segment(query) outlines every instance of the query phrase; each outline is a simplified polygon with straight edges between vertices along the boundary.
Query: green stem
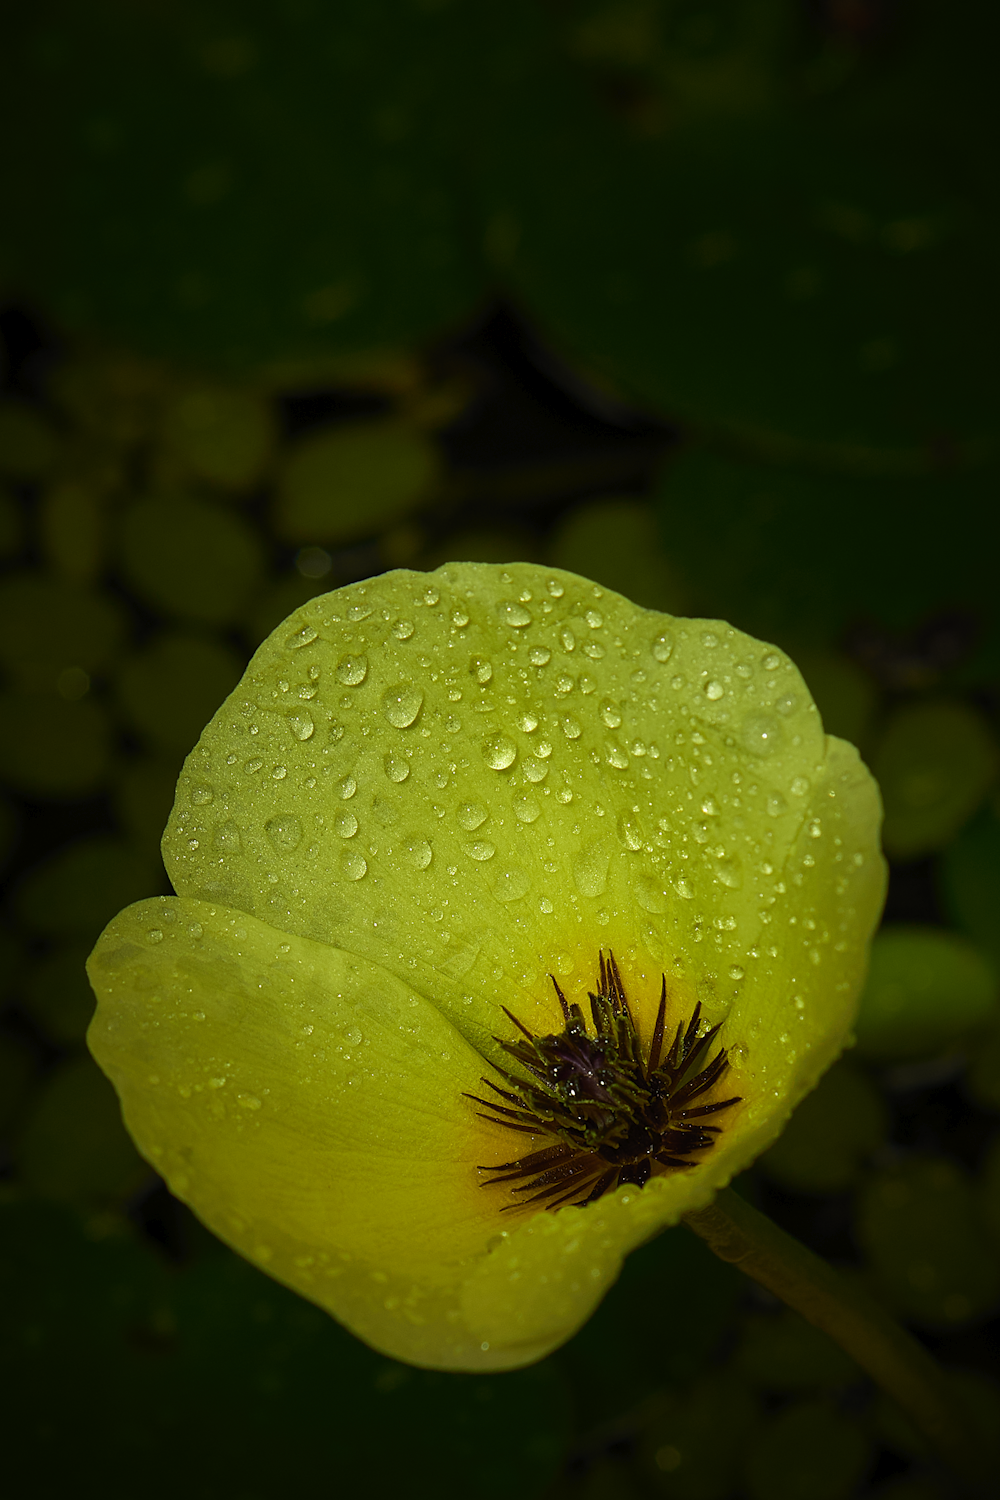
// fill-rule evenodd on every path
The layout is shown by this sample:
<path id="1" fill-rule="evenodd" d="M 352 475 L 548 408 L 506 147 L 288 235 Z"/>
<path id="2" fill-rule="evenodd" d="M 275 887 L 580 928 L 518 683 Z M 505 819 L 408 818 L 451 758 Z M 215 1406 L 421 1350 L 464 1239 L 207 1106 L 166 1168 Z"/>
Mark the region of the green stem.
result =
<path id="1" fill-rule="evenodd" d="M 945 1375 L 924 1347 L 901 1327 L 873 1299 L 731 1190 L 726 1188 L 707 1209 L 687 1214 L 684 1221 L 721 1259 L 735 1265 L 829 1335 L 899 1405 L 953 1471 L 969 1484 L 974 1494 L 986 1494 L 986 1464 L 977 1435 L 971 1432 L 949 1389 Z"/>

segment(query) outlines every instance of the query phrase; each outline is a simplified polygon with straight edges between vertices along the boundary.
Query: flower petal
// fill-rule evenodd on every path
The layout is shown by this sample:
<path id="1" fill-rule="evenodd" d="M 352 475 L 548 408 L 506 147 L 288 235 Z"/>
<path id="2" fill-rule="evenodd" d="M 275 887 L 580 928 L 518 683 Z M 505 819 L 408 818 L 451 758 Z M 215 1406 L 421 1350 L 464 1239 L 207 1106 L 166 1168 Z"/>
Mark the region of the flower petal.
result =
<path id="1" fill-rule="evenodd" d="M 462 1094 L 481 1090 L 482 1062 L 441 1014 L 402 982 L 361 958 L 276 931 L 255 919 L 195 901 L 163 898 L 137 903 L 113 921 L 96 947 L 88 969 L 101 1003 L 89 1035 L 90 1047 L 119 1092 L 127 1125 L 143 1153 L 222 1240 L 336 1316 L 371 1344 L 396 1357 L 445 1368 L 499 1368 L 525 1360 L 483 1351 L 463 1326 L 458 1301 L 461 1284 L 501 1227 L 501 1200 L 480 1191 L 477 1165 L 503 1161 L 505 1146 Z"/>
<path id="2" fill-rule="evenodd" d="M 799 897 L 782 879 L 830 766 L 822 725 L 797 669 L 783 654 L 715 621 L 679 620 L 643 609 L 574 575 L 523 565 L 454 564 L 427 575 L 398 571 L 311 601 L 260 647 L 242 684 L 209 725 L 185 767 L 163 849 L 176 890 L 243 909 L 280 928 L 361 954 L 417 986 L 488 1056 L 498 1031 L 509 1032 L 501 1005 L 540 1030 L 558 1025 L 549 973 L 579 991 L 592 986 L 598 949 L 612 947 L 623 964 L 649 973 L 648 1025 L 664 968 L 717 1020 L 744 990 L 731 976 L 753 971 L 770 914 Z M 871 796 L 851 837 L 878 863 Z M 859 966 L 878 903 L 870 891 L 850 948 Z"/>

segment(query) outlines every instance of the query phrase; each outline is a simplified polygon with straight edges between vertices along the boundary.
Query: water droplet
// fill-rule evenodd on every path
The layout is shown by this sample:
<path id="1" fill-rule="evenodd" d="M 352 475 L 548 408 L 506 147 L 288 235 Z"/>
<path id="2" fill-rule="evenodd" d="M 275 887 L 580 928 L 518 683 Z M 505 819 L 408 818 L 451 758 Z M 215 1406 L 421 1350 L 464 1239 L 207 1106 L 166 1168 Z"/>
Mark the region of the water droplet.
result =
<path id="1" fill-rule="evenodd" d="M 395 783 L 402 783 L 409 777 L 411 768 L 407 759 L 399 754 L 389 752 L 384 755 L 383 764 L 385 773 L 389 780 Z"/>
<path id="2" fill-rule="evenodd" d="M 708 816 L 718 816 L 718 809 L 714 799 L 710 796 L 706 796 L 701 803 L 701 812 Z"/>
<path id="3" fill-rule="evenodd" d="M 493 674 L 493 668 L 491 663 L 488 659 L 478 656 L 473 656 L 470 661 L 469 671 L 482 686 L 491 681 Z"/>
<path id="4" fill-rule="evenodd" d="M 769 756 L 779 745 L 783 736 L 783 731 L 778 721 L 768 714 L 755 714 L 744 720 L 741 731 L 741 740 L 744 748 L 753 754 L 763 757 Z"/>
<path id="5" fill-rule="evenodd" d="M 523 763 L 523 774 L 528 781 L 534 784 L 542 782 L 548 774 L 548 766 L 544 762 L 540 763 L 536 760 L 528 760 Z"/>
<path id="6" fill-rule="evenodd" d="M 725 690 L 722 684 L 715 680 L 709 680 L 704 687 L 704 691 L 707 698 L 712 701 L 716 701 L 723 696 Z"/>
<path id="7" fill-rule="evenodd" d="M 807 830 L 810 837 L 815 838 L 821 837 L 822 833 L 822 827 L 820 818 L 813 818 L 807 826 Z"/>
<path id="8" fill-rule="evenodd" d="M 537 728 L 539 723 L 539 719 L 534 713 L 526 712 L 519 717 L 518 726 L 524 733 L 533 733 Z"/>
<path id="9" fill-rule="evenodd" d="M 341 852 L 339 860 L 340 871 L 344 878 L 353 881 L 357 881 L 364 877 L 367 872 L 368 867 L 366 859 L 358 851 L 344 848 Z"/>
<path id="10" fill-rule="evenodd" d="M 463 607 L 459 606 L 452 611 L 451 619 L 453 624 L 458 628 L 463 628 L 469 624 L 470 616 L 467 610 Z"/>
<path id="11" fill-rule="evenodd" d="M 564 696 L 573 690 L 575 685 L 573 677 L 568 674 L 563 673 L 558 676 L 553 684 L 555 692 L 560 696 Z"/>
<path id="12" fill-rule="evenodd" d="M 584 616 L 587 625 L 592 629 L 597 629 L 603 626 L 604 621 L 603 616 L 597 609 L 589 609 Z"/>
<path id="13" fill-rule="evenodd" d="M 777 791 L 773 791 L 768 794 L 766 800 L 766 809 L 769 816 L 773 817 L 777 817 L 787 810 L 787 802 L 783 795 Z"/>
<path id="14" fill-rule="evenodd" d="M 476 840 L 468 842 L 464 845 L 464 853 L 474 860 L 484 862 L 493 858 L 496 852 L 495 846 L 487 840 Z"/>
<path id="15" fill-rule="evenodd" d="M 514 798 L 513 805 L 516 818 L 525 823 L 532 823 L 541 815 L 541 807 L 535 798 L 529 794 L 523 794 Z"/>
<path id="16" fill-rule="evenodd" d="M 369 665 L 367 656 L 363 654 L 357 655 L 347 654 L 341 657 L 335 669 L 335 676 L 342 685 L 355 686 L 359 685 L 364 681 L 367 674 Z"/>
<path id="17" fill-rule="evenodd" d="M 781 664 L 781 657 L 774 652 L 766 653 L 762 660 L 762 666 L 767 671 L 775 671 Z"/>
<path id="18" fill-rule="evenodd" d="M 199 806 L 208 804 L 212 802 L 214 796 L 214 792 L 212 787 L 205 784 L 191 786 L 190 793 L 190 802 L 194 805 Z"/>
<path id="19" fill-rule="evenodd" d="M 349 800 L 357 793 L 357 781 L 353 775 L 349 774 L 341 779 L 337 784 L 337 790 L 339 795 L 342 800 Z"/>
<path id="20" fill-rule="evenodd" d="M 487 810 L 477 803 L 469 802 L 459 806 L 456 813 L 457 820 L 462 828 L 467 831 L 475 830 L 485 821 L 488 816 Z"/>
<path id="21" fill-rule="evenodd" d="M 163 939 L 164 934 L 162 930 L 154 928 L 147 931 L 147 940 L 153 945 L 160 943 Z"/>
<path id="22" fill-rule="evenodd" d="M 571 716 L 565 716 L 561 722 L 561 727 L 566 737 L 571 740 L 575 740 L 580 738 L 582 734 L 582 726 L 577 719 Z"/>
<path id="23" fill-rule="evenodd" d="M 495 770 L 503 770 L 509 768 L 515 761 L 517 754 L 517 746 L 509 737 L 501 734 L 486 738 L 483 742 L 482 751 L 484 760 L 489 767 Z"/>
<path id="24" fill-rule="evenodd" d="M 628 849 L 634 852 L 641 850 L 644 846 L 645 841 L 643 831 L 638 818 L 635 814 L 626 814 L 622 813 L 617 820 L 617 830 L 620 841 Z"/>
<path id="25" fill-rule="evenodd" d="M 572 874 L 578 889 L 582 895 L 593 897 L 601 896 L 605 890 L 610 859 L 610 851 L 603 843 L 595 842 L 581 849 L 573 858 L 571 862 Z"/>
<path id="26" fill-rule="evenodd" d="M 745 976 L 745 970 L 740 964 L 732 964 L 729 969 L 729 977 L 737 981 L 742 980 Z"/>
<path id="27" fill-rule="evenodd" d="M 523 629 L 532 623 L 533 617 L 531 613 L 523 604 L 513 601 L 503 601 L 497 604 L 497 610 L 502 622 L 515 629 Z"/>
<path id="28" fill-rule="evenodd" d="M 423 596 L 424 603 L 430 607 L 436 606 L 440 600 L 440 592 L 435 586 L 428 586 L 425 590 Z"/>
<path id="29" fill-rule="evenodd" d="M 540 759 L 545 759 L 551 756 L 553 748 L 551 743 L 546 740 L 541 740 L 532 746 L 533 755 Z"/>
<path id="30" fill-rule="evenodd" d="M 548 664 L 551 659 L 551 651 L 544 647 L 536 646 L 529 653 L 529 660 L 531 664 L 537 667 L 542 667 Z"/>
<path id="31" fill-rule="evenodd" d="M 681 877 L 674 881 L 674 888 L 677 894 L 684 899 L 692 899 L 694 895 L 694 890 L 690 882 L 685 878 Z"/>
<path id="32" fill-rule="evenodd" d="M 804 777 L 800 776 L 793 779 L 789 788 L 792 795 L 798 797 L 806 796 L 810 789 L 810 781 Z"/>
<path id="33" fill-rule="evenodd" d="M 546 897 L 542 897 L 539 902 L 539 909 L 542 914 L 551 914 L 554 908 L 551 900 Z"/>
<path id="34" fill-rule="evenodd" d="M 410 683 L 403 682 L 395 684 L 384 693 L 381 701 L 382 711 L 388 722 L 396 728 L 403 729 L 410 727 L 417 719 L 424 701 L 424 694 Z"/>
<path id="35" fill-rule="evenodd" d="M 721 858 L 716 865 L 715 872 L 719 882 L 732 889 L 738 889 L 742 886 L 743 878 L 742 866 L 737 857 L 733 856 Z"/>
<path id="36" fill-rule="evenodd" d="M 271 772 L 272 779 L 279 780 L 284 780 L 287 776 L 287 768 L 283 765 L 275 765 Z"/>
<path id="37" fill-rule="evenodd" d="M 296 816 L 288 814 L 273 817 L 265 823 L 265 831 L 273 846 L 278 850 L 287 851 L 293 850 L 300 844 L 303 834 L 302 826 Z"/>
<path id="38" fill-rule="evenodd" d="M 263 765 L 263 760 L 259 758 L 254 758 L 247 761 L 244 768 L 247 773 L 254 774 L 260 771 Z"/>
<path id="39" fill-rule="evenodd" d="M 494 895 L 501 901 L 510 902 L 522 898 L 530 888 L 530 881 L 528 876 L 520 867 L 510 866 L 500 871 L 492 887 Z"/>
<path id="40" fill-rule="evenodd" d="M 576 639 L 573 631 L 567 626 L 562 629 L 560 633 L 560 640 L 564 650 L 571 653 L 575 649 L 576 643 Z"/>
<path id="41" fill-rule="evenodd" d="M 784 717 L 787 717 L 793 714 L 798 705 L 799 699 L 795 694 L 790 694 L 777 701 L 775 706 L 778 713 Z"/>
<path id="42" fill-rule="evenodd" d="M 670 632 L 664 631 L 657 635 L 652 642 L 652 653 L 657 662 L 666 663 L 670 658 L 674 649 L 674 638 Z"/>
<path id="43" fill-rule="evenodd" d="M 224 853 L 239 853 L 242 848 L 242 842 L 241 833 L 238 825 L 234 820 L 230 819 L 216 827 L 213 837 L 213 844 L 216 849 Z"/>
<path id="44" fill-rule="evenodd" d="M 622 714 L 616 705 L 610 700 L 605 700 L 601 703 L 599 711 L 602 721 L 606 727 L 614 729 L 620 727 L 622 720 Z"/>
<path id="45" fill-rule="evenodd" d="M 621 747 L 609 742 L 606 748 L 606 753 L 605 757 L 608 764 L 619 769 L 624 769 L 628 767 L 630 763 L 630 759 L 626 751 Z"/>
<path id="46" fill-rule="evenodd" d="M 556 598 L 561 598 L 564 594 L 564 586 L 556 579 L 552 578 L 547 581 L 547 590 L 551 597 Z"/>
<path id="47" fill-rule="evenodd" d="M 415 628 L 413 622 L 407 619 L 398 619 L 393 624 L 392 629 L 394 636 L 401 641 L 408 640 L 414 634 Z"/>
<path id="48" fill-rule="evenodd" d="M 309 644 L 317 638 L 318 631 L 313 627 L 307 624 L 294 634 L 285 639 L 285 649 L 299 649 Z"/>
<path id="49" fill-rule="evenodd" d="M 403 855 L 409 863 L 419 869 L 426 869 L 432 861 L 432 849 L 430 843 L 425 839 L 416 835 L 412 835 L 403 841 L 401 847 Z"/>
<path id="50" fill-rule="evenodd" d="M 305 741 L 312 737 L 315 729 L 314 721 L 307 712 L 302 711 L 288 715 L 288 723 L 294 737 L 300 741 Z"/>
<path id="51" fill-rule="evenodd" d="M 352 811 L 345 809 L 339 812 L 334 821 L 334 827 L 337 834 L 344 839 L 352 838 L 358 831 L 358 819 Z"/>

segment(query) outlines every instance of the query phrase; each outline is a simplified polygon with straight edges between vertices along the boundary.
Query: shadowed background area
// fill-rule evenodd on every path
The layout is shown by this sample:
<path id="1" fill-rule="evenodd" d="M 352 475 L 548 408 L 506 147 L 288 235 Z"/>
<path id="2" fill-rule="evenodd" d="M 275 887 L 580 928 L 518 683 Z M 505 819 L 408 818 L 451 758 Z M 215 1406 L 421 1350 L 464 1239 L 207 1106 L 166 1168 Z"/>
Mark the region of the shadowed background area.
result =
<path id="1" fill-rule="evenodd" d="M 105 922 L 127 902 L 168 889 L 157 849 L 181 762 L 265 635 L 308 597 L 393 567 L 522 559 L 576 570 L 654 609 L 720 617 L 787 650 L 802 669 L 829 730 L 856 743 L 884 790 L 891 891 L 853 1048 L 737 1189 L 813 1247 L 864 1280 L 938 1352 L 984 1425 L 999 1426 L 1000 1190 L 1000 790 L 1000 613 L 996 600 L 998 213 L 992 73 L 1000 22 L 987 0 L 514 0 L 386 0 L 143 4 L 41 0 L 0 28 L 0 198 L 0 847 L 7 880 L 0 929 L 0 1260 L 7 1473 L 39 1500 L 98 1485 L 109 1500 L 188 1493 L 194 1500 L 260 1500 L 275 1493 L 549 1497 L 553 1500 L 932 1500 L 947 1493 L 916 1434 L 836 1348 L 676 1229 L 638 1252 L 596 1316 L 566 1348 L 532 1369 L 495 1378 L 426 1374 L 378 1356 L 219 1245 L 139 1159 L 83 1039 L 93 1006 L 82 963 Z"/>

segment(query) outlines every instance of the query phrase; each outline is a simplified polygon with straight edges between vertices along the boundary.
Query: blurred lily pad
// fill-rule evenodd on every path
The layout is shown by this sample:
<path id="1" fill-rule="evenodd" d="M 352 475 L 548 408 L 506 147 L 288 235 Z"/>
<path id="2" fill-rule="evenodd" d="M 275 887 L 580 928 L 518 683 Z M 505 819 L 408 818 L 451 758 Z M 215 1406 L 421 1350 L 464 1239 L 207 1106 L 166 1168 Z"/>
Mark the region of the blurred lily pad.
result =
<path id="1" fill-rule="evenodd" d="M 943 700 L 905 705 L 888 719 L 871 751 L 870 764 L 882 791 L 885 813 L 883 836 L 887 852 L 902 858 L 913 858 L 944 847 L 980 806 L 1000 767 L 1000 751 L 982 716 L 965 703 Z"/>
<path id="2" fill-rule="evenodd" d="M 155 749 L 168 753 L 186 753 L 193 747 L 206 723 L 239 680 L 243 665 L 234 650 L 220 640 L 163 632 L 125 664 L 118 680 L 119 699 L 128 719 Z"/>
<path id="3" fill-rule="evenodd" d="M 275 414 L 266 396 L 254 390 L 232 386 L 193 384 L 179 389 L 165 405 L 161 429 L 161 462 L 176 468 L 182 477 L 209 483 L 224 491 L 245 491 L 261 480 L 270 461 L 277 436 Z"/>
<path id="4" fill-rule="evenodd" d="M 291 449 L 281 467 L 274 510 L 274 526 L 279 535 L 289 542 L 341 544 L 376 535 L 428 498 L 439 475 L 440 461 L 433 443 L 421 432 L 388 420 L 342 424 L 304 437 Z"/>
<path id="5" fill-rule="evenodd" d="M 233 512 L 183 495 L 146 498 L 135 503 L 124 515 L 121 525 L 121 557 L 125 578 L 141 599 L 167 614 L 218 625 L 237 619 L 254 591 L 263 568 L 263 548 L 257 532 Z"/>
<path id="6" fill-rule="evenodd" d="M 961 1167 L 944 1157 L 918 1156 L 899 1163 L 896 1167 L 872 1175 L 859 1194 L 855 1229 L 885 1295 L 903 1316 L 925 1327 L 941 1329 L 960 1326 L 989 1315 L 1000 1300 L 1000 1263 L 985 1232 L 973 1184 Z"/>
<path id="7" fill-rule="evenodd" d="M 27 692 L 0 694 L 0 778 L 26 795 L 57 799 L 77 797 L 95 790 L 104 780 L 108 769 L 111 746 L 110 724 L 102 707 L 90 700 L 74 701 Z M 80 669 L 71 669 L 70 684 L 86 684 L 86 674 Z"/>
<path id="8" fill-rule="evenodd" d="M 43 1082 L 20 1124 L 15 1146 L 15 1169 L 20 1182 L 30 1194 L 49 1199 L 74 1203 L 95 1210 L 117 1206 L 135 1191 L 149 1172 L 124 1127 L 117 1095 L 89 1054 L 58 1066 Z"/>
<path id="9" fill-rule="evenodd" d="M 37 572 L 21 572 L 8 576 L 0 586 L 0 663 L 17 684 L 33 691 L 58 691 L 59 674 L 67 668 L 79 668 L 89 675 L 105 670 L 122 646 L 129 620 L 122 604 L 109 593 L 99 592 Z"/>
<path id="10" fill-rule="evenodd" d="M 987 1023 L 995 1013 L 998 996 L 998 975 L 991 961 L 967 939 L 937 928 L 899 924 L 883 928 L 874 939 L 867 983 L 861 999 L 856 1028 L 858 1053 L 873 1058 L 910 1058 L 930 1055 L 958 1041 L 968 1032 Z"/>
<path id="11" fill-rule="evenodd" d="M 656 511 L 646 502 L 623 497 L 595 500 L 573 510 L 557 529 L 550 546 L 552 564 L 611 587 L 644 607 L 679 614 L 686 613 L 684 584 L 664 549 Z"/>
<path id="12" fill-rule="evenodd" d="M 31 932 L 56 939 L 78 938 L 91 944 L 114 914 L 129 903 L 157 893 L 160 887 L 155 868 L 120 840 L 108 835 L 96 835 L 68 845 L 27 872 L 14 893 L 15 913 Z"/>
<path id="13" fill-rule="evenodd" d="M 760 1158 L 759 1167 L 777 1183 L 793 1192 L 827 1193 L 840 1191 L 858 1182 L 864 1164 L 885 1138 L 888 1126 L 887 1109 L 876 1087 L 861 1070 L 847 1061 L 839 1061 L 823 1077 L 817 1086 L 796 1108 L 778 1141 Z"/>

